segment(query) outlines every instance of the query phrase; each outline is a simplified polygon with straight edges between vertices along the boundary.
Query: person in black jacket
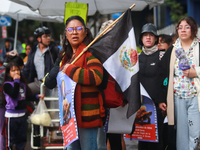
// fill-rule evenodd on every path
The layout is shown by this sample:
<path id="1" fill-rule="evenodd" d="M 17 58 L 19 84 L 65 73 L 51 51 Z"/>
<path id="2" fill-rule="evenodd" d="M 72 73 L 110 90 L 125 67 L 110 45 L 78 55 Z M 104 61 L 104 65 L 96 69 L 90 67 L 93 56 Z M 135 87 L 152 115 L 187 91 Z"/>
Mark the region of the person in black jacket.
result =
<path id="1" fill-rule="evenodd" d="M 157 30 L 155 25 L 151 23 L 150 23 L 143 25 L 139 40 L 140 45 L 142 45 L 142 50 L 143 50 L 139 56 L 139 79 L 144 88 L 147 92 L 155 104 L 155 102 L 157 87 L 157 73 L 158 63 L 160 60 L 160 52 L 156 44 L 158 43 L 158 39 Z M 158 131 L 159 143 L 149 142 L 141 142 L 140 140 L 138 147 L 139 150 L 161 150 L 163 149 L 161 137 L 163 121 L 164 117 L 162 115 L 161 110 L 160 110 L 157 105 L 157 115 Z"/>
<path id="2" fill-rule="evenodd" d="M 22 75 L 27 79 L 29 83 L 28 85 L 31 90 L 33 95 L 39 94 L 40 92 L 40 86 L 42 82 L 44 77 L 53 67 L 57 58 L 58 58 L 59 54 L 59 50 L 55 43 L 51 42 L 50 39 L 50 31 L 47 27 L 43 26 L 38 28 L 34 31 L 34 34 L 36 38 L 38 43 L 34 45 L 31 51 L 28 56 L 28 60 L 22 71 Z M 34 140 L 33 145 L 36 146 L 40 146 L 40 126 L 34 125 Z"/>
<path id="3" fill-rule="evenodd" d="M 22 73 L 24 77 L 28 80 L 29 84 L 29 86 L 31 89 L 33 94 L 39 94 L 40 90 L 40 84 L 41 84 L 44 77 L 53 67 L 56 59 L 57 59 L 59 54 L 59 50 L 55 43 L 51 42 L 50 39 L 50 31 L 47 27 L 43 26 L 38 28 L 34 31 L 34 34 L 38 42 L 32 49 L 28 57 L 28 61 L 25 66 Z"/>
<path id="4" fill-rule="evenodd" d="M 57 82 L 56 78 L 60 68 L 59 63 L 60 65 L 61 59 L 62 58 L 58 57 L 55 62 L 55 65 L 54 66 L 45 78 L 44 80 L 44 84 L 47 88 L 51 89 L 55 88 L 56 84 L 57 86 Z"/>
<path id="5" fill-rule="evenodd" d="M 163 124 L 163 132 L 162 136 L 163 134 L 162 140 L 163 138 L 163 144 L 164 148 L 166 148 L 170 150 L 175 150 L 174 139 L 175 137 L 174 126 L 169 126 L 167 121 L 166 120 Z M 170 46 L 171 48 L 172 42 L 173 44 L 172 37 L 170 35 L 164 34 L 160 34 L 159 37 L 159 41 L 157 45 L 158 48 L 161 52 L 162 57 L 161 60 Z M 163 91 L 167 91 L 166 90 L 167 79 L 162 79 L 162 78 L 160 75 L 158 81 L 161 79 L 164 80 L 165 85 L 164 88 L 162 87 L 160 87 L 164 89 L 163 90 Z M 162 113 L 166 115 L 166 112 L 164 112 Z M 157 95 L 161 93 L 161 92 L 157 94 Z M 163 84 L 163 81 L 162 82 Z"/>

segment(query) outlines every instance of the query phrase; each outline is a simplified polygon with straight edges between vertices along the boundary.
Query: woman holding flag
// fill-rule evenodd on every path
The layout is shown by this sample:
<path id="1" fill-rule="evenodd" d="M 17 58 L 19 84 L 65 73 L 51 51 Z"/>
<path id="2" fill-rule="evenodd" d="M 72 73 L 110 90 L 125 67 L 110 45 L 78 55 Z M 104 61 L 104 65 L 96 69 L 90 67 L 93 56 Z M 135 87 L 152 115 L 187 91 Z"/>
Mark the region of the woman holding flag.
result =
<path id="1" fill-rule="evenodd" d="M 103 67 L 99 60 L 94 57 L 88 50 L 73 64 L 71 64 L 75 59 L 93 39 L 92 35 L 90 31 L 86 26 L 83 19 L 78 16 L 72 16 L 66 20 L 66 24 L 64 34 L 63 44 L 61 53 L 61 57 L 60 70 L 61 70 L 74 81 L 77 83 L 75 91 L 75 111 L 78 129 L 79 140 L 72 143 L 67 147 L 67 150 L 97 150 L 97 135 L 98 127 L 102 127 L 103 123 L 101 118 L 105 116 L 105 111 L 103 105 L 103 100 L 101 95 L 97 87 L 102 82 L 103 76 Z M 45 85 L 52 88 L 56 86 L 56 77 L 59 70 L 54 67 L 49 74 L 45 79 Z"/>
<path id="2" fill-rule="evenodd" d="M 157 89 L 156 91 L 157 75 L 158 63 L 160 60 L 160 51 L 159 51 L 157 46 L 158 40 L 157 30 L 155 25 L 151 23 L 146 23 L 142 28 L 142 29 L 139 40 L 139 44 L 142 45 L 142 52 L 139 56 L 139 78 L 141 83 L 155 104 L 156 95 Z M 161 111 L 157 106 L 157 115 L 158 131 L 159 143 L 149 142 L 141 142 L 140 140 L 138 147 L 139 150 L 162 150 L 162 142 L 160 137 L 162 137 L 161 134 L 163 121 L 163 117 L 161 113 Z"/>

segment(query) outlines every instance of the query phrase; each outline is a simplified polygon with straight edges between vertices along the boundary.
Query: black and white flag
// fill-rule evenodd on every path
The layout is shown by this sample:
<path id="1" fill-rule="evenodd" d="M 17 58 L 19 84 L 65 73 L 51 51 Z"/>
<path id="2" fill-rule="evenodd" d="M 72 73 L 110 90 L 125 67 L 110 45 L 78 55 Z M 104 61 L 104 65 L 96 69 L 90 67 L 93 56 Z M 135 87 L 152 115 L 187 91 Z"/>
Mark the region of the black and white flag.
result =
<path id="1" fill-rule="evenodd" d="M 128 9 L 123 16 L 116 24 L 111 30 L 97 40 L 89 49 L 89 50 L 94 56 L 100 60 L 104 67 L 107 71 L 116 81 L 119 85 L 123 93 L 129 104 L 127 114 L 127 118 L 128 118 L 132 115 L 139 109 L 141 104 L 140 97 L 140 88 L 138 74 L 139 68 L 138 57 L 135 38 L 134 29 L 132 25 L 131 13 L 131 9 Z"/>

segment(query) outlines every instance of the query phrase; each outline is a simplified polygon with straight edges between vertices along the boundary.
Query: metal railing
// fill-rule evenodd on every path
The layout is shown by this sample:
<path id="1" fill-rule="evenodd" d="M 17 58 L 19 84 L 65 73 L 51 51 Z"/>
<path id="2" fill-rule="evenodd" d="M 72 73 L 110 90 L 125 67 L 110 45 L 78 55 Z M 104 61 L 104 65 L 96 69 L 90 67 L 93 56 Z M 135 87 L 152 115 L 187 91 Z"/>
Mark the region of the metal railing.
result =
<path id="1" fill-rule="evenodd" d="M 34 128 L 32 123 L 31 125 L 31 129 L 32 127 L 31 134 L 31 148 L 36 149 L 54 149 L 52 150 L 59 149 L 64 149 L 64 143 L 63 146 L 44 146 L 43 143 L 44 142 L 40 142 L 40 147 L 36 146 L 34 146 L 34 137 L 33 132 L 34 134 Z M 59 98 L 57 97 L 49 97 L 45 96 L 43 100 L 46 101 L 57 101 L 58 103 Z M 40 141 L 43 141 L 44 135 L 44 130 L 44 126 L 41 126 L 40 124 L 40 136 L 41 140 Z M 50 112 L 59 112 L 59 108 L 47 108 L 47 111 Z M 40 87 L 40 94 L 42 95 L 44 94 L 44 90 L 45 86 L 43 82 Z M 54 123 L 60 123 L 59 117 L 58 119 L 51 119 L 51 122 Z M 45 127 L 45 128 L 49 128 L 47 127 Z"/>

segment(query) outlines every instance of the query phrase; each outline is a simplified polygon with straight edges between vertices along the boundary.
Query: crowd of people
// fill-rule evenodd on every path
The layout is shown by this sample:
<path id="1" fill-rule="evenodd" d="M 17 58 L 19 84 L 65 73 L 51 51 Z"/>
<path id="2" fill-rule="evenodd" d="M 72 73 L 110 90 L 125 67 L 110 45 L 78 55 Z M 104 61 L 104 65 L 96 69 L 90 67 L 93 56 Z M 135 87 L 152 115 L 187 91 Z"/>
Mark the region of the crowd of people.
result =
<path id="1" fill-rule="evenodd" d="M 59 71 L 64 73 L 77 83 L 75 95 L 75 111 L 77 122 L 79 139 L 68 146 L 66 150 L 126 150 L 122 134 L 107 134 L 102 132 L 103 120 L 106 114 L 106 110 L 104 106 L 104 98 L 98 86 L 103 82 L 107 83 L 104 78 L 105 75 L 102 63 L 89 52 L 91 51 L 86 51 L 75 63 L 71 64 L 76 58 L 93 39 L 92 33 L 80 16 L 72 16 L 66 20 L 64 33 L 61 51 L 57 44 L 51 41 L 49 28 L 43 26 L 36 29 L 34 33 L 37 42 L 34 46 L 27 44 L 25 48 L 26 54 L 20 55 L 12 51 L 9 46 L 9 42 L 6 41 L 1 60 L 4 62 L 0 68 L 0 83 L 1 87 L 0 110 L 0 130 L 2 134 L 0 136 L 0 150 L 13 149 L 14 144 L 17 150 L 23 150 L 26 144 L 27 118 L 26 108 L 27 102 L 32 100 L 37 102 L 44 97 L 40 93 L 40 86 L 43 81 L 45 86 L 50 89 L 55 88 L 57 84 L 56 78 Z M 172 36 L 165 34 L 158 35 L 156 27 L 153 23 L 148 23 L 143 26 L 139 37 L 139 41 L 142 51 L 138 56 L 139 66 L 139 80 L 155 104 L 156 108 L 158 129 L 158 142 L 149 142 L 139 141 L 138 146 L 138 150 L 192 150 L 196 149 L 200 136 L 200 124 L 199 99 L 198 95 L 200 91 L 199 79 L 200 73 L 200 52 L 199 39 L 197 38 L 198 24 L 192 17 L 183 17 L 177 24 L 175 29 L 176 39 L 174 40 Z M 34 146 L 40 146 L 40 131 L 39 126 L 34 125 Z M 168 124 L 163 122 L 167 116 Z M 121 100 L 125 102 L 122 95 Z"/>

